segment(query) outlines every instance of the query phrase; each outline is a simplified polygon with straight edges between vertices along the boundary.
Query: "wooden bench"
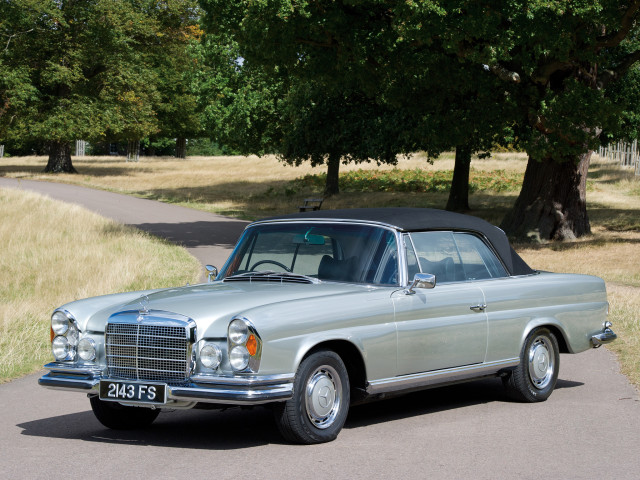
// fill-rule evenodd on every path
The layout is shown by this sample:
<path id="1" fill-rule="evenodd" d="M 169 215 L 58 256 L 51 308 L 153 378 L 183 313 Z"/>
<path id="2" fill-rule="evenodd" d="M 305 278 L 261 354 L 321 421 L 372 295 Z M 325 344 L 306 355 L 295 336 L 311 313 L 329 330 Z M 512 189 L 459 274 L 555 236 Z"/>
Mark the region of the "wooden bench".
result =
<path id="1" fill-rule="evenodd" d="M 304 205 L 299 207 L 299 212 L 314 211 L 316 211 L 320 209 L 322 205 L 324 199 L 322 198 L 309 198 L 304 200 Z"/>

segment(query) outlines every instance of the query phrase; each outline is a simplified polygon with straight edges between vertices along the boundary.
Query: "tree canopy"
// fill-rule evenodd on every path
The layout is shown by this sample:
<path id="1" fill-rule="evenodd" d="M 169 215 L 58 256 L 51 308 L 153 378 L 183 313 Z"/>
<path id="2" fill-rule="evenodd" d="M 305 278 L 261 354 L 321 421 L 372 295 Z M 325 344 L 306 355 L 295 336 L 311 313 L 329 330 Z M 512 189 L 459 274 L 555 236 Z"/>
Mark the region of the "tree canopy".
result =
<path id="1" fill-rule="evenodd" d="M 173 54 L 193 37 L 197 4 L 195 0 L 128 0 L 116 2 L 108 0 L 10 0 L 0 3 L 0 33 L 6 41 L 0 53 L 1 78 L 0 95 L 4 102 L 0 117 L 1 130 L 7 138 L 36 139 L 49 143 L 50 156 L 46 171 L 74 171 L 70 156 L 70 143 L 77 138 L 96 140 L 107 138 L 140 138 L 160 131 L 158 111 L 166 91 L 160 84 L 170 70 L 166 65 L 167 51 Z"/>
<path id="2" fill-rule="evenodd" d="M 484 1 L 454 0 L 431 1 L 377 0 L 308 1 L 283 0 L 226 2 L 222 0 L 202 0 L 210 29 L 231 32 L 242 56 L 250 62 L 287 69 L 287 73 L 300 81 L 316 81 L 328 92 L 346 88 L 386 104 L 412 108 L 423 114 L 416 116 L 416 143 L 433 152 L 457 146 L 466 139 L 472 139 L 470 149 L 476 152 L 511 128 L 513 139 L 528 152 L 530 160 L 521 195 L 502 226 L 518 237 L 571 238 L 590 232 L 585 197 L 589 151 L 599 146 L 602 130 L 613 136 L 620 135 L 625 101 L 610 94 L 614 83 L 626 77 L 630 68 L 640 57 L 636 23 L 640 2 L 604 0 L 586 2 L 533 0 Z"/>

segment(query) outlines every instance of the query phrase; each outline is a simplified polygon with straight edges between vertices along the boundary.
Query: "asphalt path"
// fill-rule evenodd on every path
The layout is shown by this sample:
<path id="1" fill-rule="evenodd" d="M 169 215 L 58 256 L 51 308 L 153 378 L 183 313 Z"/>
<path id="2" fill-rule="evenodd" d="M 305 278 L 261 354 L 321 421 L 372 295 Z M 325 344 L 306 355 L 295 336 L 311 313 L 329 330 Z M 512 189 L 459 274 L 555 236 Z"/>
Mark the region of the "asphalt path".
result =
<path id="1" fill-rule="evenodd" d="M 604 348 L 575 355 L 562 355 L 558 386 L 548 401 L 538 404 L 524 404 L 507 401 L 499 380 L 491 379 L 425 391 L 352 408 L 344 429 L 336 441 L 316 446 L 288 445 L 280 439 L 267 408 L 162 412 L 154 424 L 146 430 L 122 432 L 107 430 L 94 418 L 85 395 L 39 388 L 36 374 L 0 386 L 0 470 L 5 478 L 87 477 L 94 479 L 164 478 L 275 479 L 375 479 L 379 478 L 446 479 L 640 479 L 640 399 L 637 391 L 620 372 L 614 356 Z M 221 263 L 244 223 L 170 205 L 67 185 L 21 181 L 20 188 L 38 191 L 52 197 L 81 204 L 104 215 L 184 244 L 204 263 Z M 0 187 L 17 186 L 13 182 L 0 178 Z"/>

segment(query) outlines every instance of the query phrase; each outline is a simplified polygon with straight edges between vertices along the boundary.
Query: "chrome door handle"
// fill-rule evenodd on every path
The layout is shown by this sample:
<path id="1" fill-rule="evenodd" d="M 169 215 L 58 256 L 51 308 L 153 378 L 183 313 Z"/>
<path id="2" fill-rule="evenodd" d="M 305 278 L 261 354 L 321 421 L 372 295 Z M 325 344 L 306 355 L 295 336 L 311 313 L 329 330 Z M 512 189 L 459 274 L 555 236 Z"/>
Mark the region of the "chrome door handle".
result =
<path id="1" fill-rule="evenodd" d="M 485 304 L 480 304 L 476 305 L 470 306 L 470 309 L 477 312 L 481 312 L 485 310 L 487 307 L 487 305 Z"/>

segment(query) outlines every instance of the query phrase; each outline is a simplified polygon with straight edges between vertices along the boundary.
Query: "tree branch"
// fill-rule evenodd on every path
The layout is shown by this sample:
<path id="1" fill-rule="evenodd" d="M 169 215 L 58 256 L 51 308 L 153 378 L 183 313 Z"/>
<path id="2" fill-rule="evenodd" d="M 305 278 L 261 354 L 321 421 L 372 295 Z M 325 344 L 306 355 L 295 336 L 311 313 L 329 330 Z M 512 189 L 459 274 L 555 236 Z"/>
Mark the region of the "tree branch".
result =
<path id="1" fill-rule="evenodd" d="M 29 33 L 35 30 L 34 28 L 33 28 L 26 31 L 20 32 L 10 35 L 3 34 L 5 35 L 3 36 L 8 37 L 8 39 L 6 45 L 3 51 L 3 53 L 7 51 L 13 38 L 18 36 L 21 35 Z"/>
<path id="2" fill-rule="evenodd" d="M 620 22 L 621 28 L 616 32 L 600 37 L 596 45 L 596 48 L 605 48 L 618 46 L 628 35 L 635 24 L 637 14 L 640 9 L 640 0 L 632 1 L 623 15 Z"/>
<path id="3" fill-rule="evenodd" d="M 599 77 L 598 82 L 600 87 L 605 87 L 613 81 L 618 80 L 622 76 L 632 67 L 634 63 L 640 61 L 640 49 L 629 54 L 625 57 L 623 59 L 618 66 L 613 69 L 607 70 L 602 73 Z"/>
<path id="4" fill-rule="evenodd" d="M 516 72 L 511 71 L 499 64 L 496 64 L 488 66 L 490 71 L 503 81 L 511 83 L 520 83 L 520 75 Z"/>

